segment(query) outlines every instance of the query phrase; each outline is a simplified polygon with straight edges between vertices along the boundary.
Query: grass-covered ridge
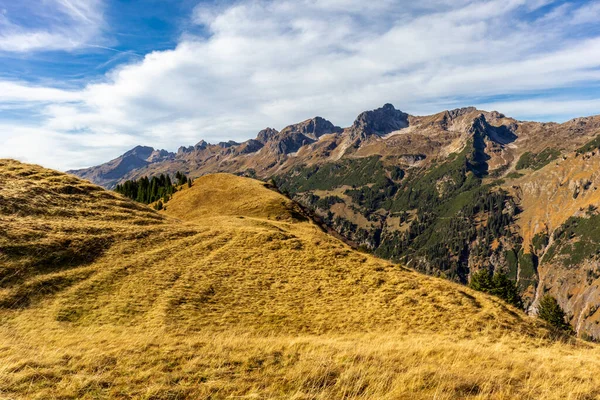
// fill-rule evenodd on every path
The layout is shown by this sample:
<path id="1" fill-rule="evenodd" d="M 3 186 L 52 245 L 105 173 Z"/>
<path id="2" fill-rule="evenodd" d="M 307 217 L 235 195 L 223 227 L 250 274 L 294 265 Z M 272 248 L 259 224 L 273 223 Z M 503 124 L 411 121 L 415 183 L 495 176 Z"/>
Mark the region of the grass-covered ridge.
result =
<path id="1" fill-rule="evenodd" d="M 161 213 L 67 175 L 14 161 L 0 160 L 0 268 L 5 279 L 0 284 L 0 394 L 7 398 L 130 398 L 181 399 L 246 397 L 271 398 L 491 398 L 587 398 L 595 396 L 600 385 L 600 352 L 595 345 L 555 342 L 543 325 L 497 299 L 445 280 L 433 278 L 355 251 L 300 216 L 293 202 L 268 188 L 260 181 L 223 174 L 203 177 L 174 194 L 166 211 Z M 101 251 L 72 263 L 55 260 L 58 249 L 71 248 L 74 254 L 85 255 L 93 246 L 78 247 L 80 238 L 103 243 Z"/>

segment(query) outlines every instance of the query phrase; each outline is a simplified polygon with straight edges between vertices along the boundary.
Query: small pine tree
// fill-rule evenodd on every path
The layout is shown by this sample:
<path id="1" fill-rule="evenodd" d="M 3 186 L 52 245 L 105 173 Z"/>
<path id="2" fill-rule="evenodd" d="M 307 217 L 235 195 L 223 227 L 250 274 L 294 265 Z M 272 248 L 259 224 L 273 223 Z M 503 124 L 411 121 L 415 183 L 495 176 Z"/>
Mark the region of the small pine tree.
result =
<path id="1" fill-rule="evenodd" d="M 472 289 L 484 292 L 489 292 L 493 287 L 491 274 L 487 270 L 483 269 L 473 273 L 470 280 L 469 285 Z"/>
<path id="2" fill-rule="evenodd" d="M 163 209 L 163 205 L 162 201 L 159 200 L 157 204 L 155 205 L 155 209 L 157 210 L 161 210 Z"/>
<path id="3" fill-rule="evenodd" d="M 503 273 L 497 272 L 492 279 L 493 289 L 489 292 L 503 299 L 518 308 L 523 308 L 523 303 L 518 291 L 517 285 L 507 277 L 507 275 Z"/>
<path id="4" fill-rule="evenodd" d="M 516 284 L 503 273 L 497 272 L 492 276 L 485 268 L 472 274 L 469 285 L 472 289 L 491 294 L 500 298 L 518 308 L 523 308 L 523 304 L 517 288 Z"/>
<path id="5" fill-rule="evenodd" d="M 188 188 L 191 188 L 192 186 L 192 179 L 190 178 L 188 178 L 187 182 Z"/>
<path id="6" fill-rule="evenodd" d="M 566 322 L 566 316 L 564 312 L 560 306 L 555 298 L 549 295 L 545 295 L 540 301 L 538 308 L 538 317 L 543 320 L 547 322 L 554 327 L 562 331 L 572 332 L 572 328 L 568 322 Z"/>

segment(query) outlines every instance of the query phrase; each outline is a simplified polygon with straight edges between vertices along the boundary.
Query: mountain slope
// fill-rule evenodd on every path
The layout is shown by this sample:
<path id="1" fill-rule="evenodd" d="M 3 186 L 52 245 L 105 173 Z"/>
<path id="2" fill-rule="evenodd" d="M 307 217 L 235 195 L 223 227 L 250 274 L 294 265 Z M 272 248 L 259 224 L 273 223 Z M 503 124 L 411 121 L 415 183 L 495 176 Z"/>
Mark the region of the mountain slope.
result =
<path id="1" fill-rule="evenodd" d="M 122 179 L 182 171 L 195 176 L 219 172 L 230 172 L 272 181 L 350 243 L 388 259 L 409 265 L 417 270 L 467 284 L 472 273 L 480 269 L 503 272 L 517 282 L 527 310 L 535 315 L 538 300 L 546 291 L 557 297 L 580 335 L 600 338 L 595 311 L 600 303 L 600 295 L 595 288 L 599 268 L 591 251 L 574 251 L 583 257 L 556 261 L 575 246 L 583 246 L 578 239 L 563 240 L 547 257 L 553 235 L 571 218 L 580 218 L 588 207 L 600 207 L 595 191 L 598 167 L 593 146 L 576 157 L 574 153 L 600 134 L 600 117 L 577 118 L 561 124 L 518 121 L 495 111 L 489 112 L 468 107 L 425 116 L 411 116 L 387 104 L 380 108 L 361 113 L 350 127 L 342 129 L 319 117 L 286 127 L 280 132 L 267 127 L 256 138 L 240 144 L 233 142 L 211 145 L 204 142 L 182 149 L 170 158 L 148 162 L 121 175 Z M 591 248 L 600 246 L 600 237 L 587 237 L 584 241 Z M 545 245 L 537 249 L 532 247 L 534 238 Z M 80 176 L 94 177 L 78 172 Z"/>
<path id="2" fill-rule="evenodd" d="M 0 393 L 6 398 L 224 398 L 228 397 L 295 398 L 516 398 L 590 398 L 599 395 L 600 373 L 599 351 L 595 345 L 555 342 L 542 325 L 497 299 L 441 279 L 429 277 L 355 251 L 328 235 L 301 214 L 294 203 L 255 180 L 224 174 L 202 177 L 190 188 L 177 192 L 161 214 L 73 177 L 16 161 L 0 160 L 0 255 L 2 276 L 0 298 Z"/>
<path id="3" fill-rule="evenodd" d="M 523 209 L 518 222 L 524 240 L 523 245 L 534 257 L 540 282 L 536 290 L 534 307 L 545 292 L 551 293 L 568 313 L 572 324 L 578 331 L 589 337 L 600 338 L 600 313 L 596 313 L 600 297 L 598 289 L 600 273 L 600 261 L 597 256 L 600 246 L 600 235 L 596 228 L 599 221 L 598 208 L 600 204 L 600 166 L 598 140 L 594 140 L 590 144 L 575 152 L 563 154 L 556 160 L 541 168 L 514 181 L 510 188 Z"/>
<path id="4" fill-rule="evenodd" d="M 9 161 L 3 163 L 3 197 L 12 205 L 4 210 L 2 253 L 3 258 L 1 304 L 8 310 L 34 308 L 42 304 L 49 317 L 79 325 L 100 324 L 149 324 L 163 326 L 176 323 L 178 328 L 195 330 L 204 325 L 242 324 L 246 329 L 290 329 L 310 332 L 336 330 L 411 327 L 414 323 L 422 329 L 466 329 L 464 320 L 455 315 L 471 315 L 470 322 L 479 329 L 508 327 L 517 324 L 519 318 L 504 312 L 505 307 L 496 299 L 482 298 L 474 302 L 467 293 L 450 302 L 458 287 L 451 283 L 428 278 L 352 250 L 303 217 L 296 205 L 281 195 L 264 187 L 262 182 L 226 174 L 206 176 L 195 181 L 193 187 L 176 193 L 162 216 L 147 208 L 69 176 Z M 431 323 L 422 323 L 418 309 L 432 309 Z M 437 301 L 449 304 L 433 314 Z M 367 316 L 362 312 L 366 303 L 374 305 Z M 339 295 L 345 299 L 343 303 L 334 301 Z M 525 323 L 523 330 L 534 329 Z M 47 293 L 39 288 L 52 287 Z"/>

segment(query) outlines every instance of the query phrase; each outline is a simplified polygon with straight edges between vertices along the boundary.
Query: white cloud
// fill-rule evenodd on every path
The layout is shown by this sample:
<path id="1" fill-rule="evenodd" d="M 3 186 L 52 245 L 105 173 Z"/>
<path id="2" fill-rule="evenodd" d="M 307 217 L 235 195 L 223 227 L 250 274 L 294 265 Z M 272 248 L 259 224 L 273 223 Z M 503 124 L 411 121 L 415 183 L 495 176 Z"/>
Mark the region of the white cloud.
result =
<path id="1" fill-rule="evenodd" d="M 48 0 L 48 1 L 24 3 L 21 7 L 25 8 L 27 13 L 39 21 L 40 27 L 34 29 L 20 25 L 14 22 L 9 11 L 3 8 L 0 18 L 0 51 L 20 53 L 35 51 L 72 50 L 86 46 L 90 40 L 98 40 L 100 36 L 100 30 L 103 24 L 102 4 L 101 0 Z"/>
<path id="2" fill-rule="evenodd" d="M 10 138 L 10 149 L 0 151 L 1 156 L 34 158 L 43 164 L 64 169 L 96 164 L 113 158 L 137 143 L 174 150 L 180 145 L 192 144 L 203 138 L 209 141 L 249 139 L 265 126 L 279 127 L 318 115 L 346 127 L 359 112 L 391 102 L 405 111 L 421 114 L 474 103 L 518 117 L 531 116 L 567 118 L 575 115 L 596 113 L 597 99 L 555 98 L 545 101 L 487 102 L 478 99 L 499 95 L 521 95 L 600 82 L 600 38 L 570 35 L 573 18 L 557 18 L 558 13 L 575 16 L 585 7 L 548 8 L 534 19 L 523 16 L 552 2 L 545 0 L 475 0 L 415 2 L 387 0 L 365 2 L 356 0 L 243 0 L 230 5 L 197 6 L 191 18 L 211 33 L 207 38 L 185 34 L 175 49 L 147 54 L 142 60 L 118 67 L 107 74 L 103 82 L 91 83 L 79 91 L 32 87 L 22 83 L 0 82 L 0 105 L 10 103 L 34 104 L 42 118 L 38 125 L 22 127 L 15 122 L 0 127 L 0 142 Z M 71 12 L 72 18 L 99 24 L 97 8 L 84 8 L 85 1 L 61 0 Z M 47 146 L 58 150 L 50 154 L 44 150 Z"/>
<path id="3" fill-rule="evenodd" d="M 0 81 L 0 104 L 4 103 L 17 102 L 28 104 L 39 102 L 47 102 L 56 103 L 77 101 L 82 99 L 80 91 L 71 91 L 47 87 L 34 86 L 24 82 Z"/>
<path id="4" fill-rule="evenodd" d="M 600 1 L 594 1 L 575 10 L 572 17 L 571 23 L 576 24 L 588 24 L 590 23 L 597 24 L 600 19 Z"/>

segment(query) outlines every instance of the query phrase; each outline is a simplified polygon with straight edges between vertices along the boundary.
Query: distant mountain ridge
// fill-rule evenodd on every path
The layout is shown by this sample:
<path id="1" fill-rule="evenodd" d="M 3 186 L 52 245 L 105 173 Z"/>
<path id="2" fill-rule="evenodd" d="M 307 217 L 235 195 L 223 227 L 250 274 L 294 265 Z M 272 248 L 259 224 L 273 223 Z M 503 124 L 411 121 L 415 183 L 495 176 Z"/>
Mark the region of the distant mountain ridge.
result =
<path id="1" fill-rule="evenodd" d="M 600 248 L 600 233 L 581 226 L 594 226 L 600 206 L 600 166 L 597 162 L 600 152 L 600 116 L 577 118 L 560 124 L 516 120 L 496 111 L 489 112 L 467 107 L 425 116 L 411 116 L 388 104 L 380 108 L 361 113 L 350 127 L 340 128 L 320 116 L 277 130 L 269 128 L 260 131 L 255 138 L 239 143 L 231 141 L 212 145 L 202 140 L 194 146 L 181 147 L 176 154 L 139 146 L 114 160 L 96 167 L 70 172 L 106 187 L 111 187 L 124 180 L 180 171 L 195 178 L 220 171 L 273 181 L 281 190 L 323 219 L 324 223 L 351 243 L 384 258 L 404 262 L 420 271 L 467 283 L 472 272 L 482 269 L 504 272 L 517 282 L 528 309 L 534 313 L 539 300 L 546 292 L 555 296 L 579 332 L 600 339 L 600 312 L 596 313 L 600 298 L 600 258 L 594 249 Z"/>
<path id="2" fill-rule="evenodd" d="M 67 171 L 70 173 L 82 177 L 102 186 L 112 188 L 125 176 L 133 171 L 143 168 L 153 163 L 175 159 L 175 154 L 164 150 L 155 150 L 154 148 L 146 146 L 136 146 L 119 157 L 99 166 L 85 169 Z"/>
<path id="3" fill-rule="evenodd" d="M 123 180 L 138 177 L 145 168 L 150 175 L 154 168 L 170 170 L 169 162 L 180 165 L 181 161 L 189 162 L 196 158 L 205 161 L 213 157 L 217 162 L 224 157 L 228 158 L 260 152 L 266 153 L 255 159 L 257 166 L 269 170 L 283 158 L 317 142 L 325 135 L 334 135 L 347 136 L 355 140 L 365 140 L 372 135 L 383 135 L 408 126 L 408 114 L 395 109 L 390 103 L 381 108 L 361 113 L 351 127 L 344 129 L 319 116 L 283 128 L 280 132 L 272 128 L 267 128 L 260 131 L 256 138 L 240 143 L 233 141 L 211 144 L 201 139 L 195 146 L 181 147 L 174 153 L 145 146 L 138 146 L 115 159 L 95 167 L 68 171 L 68 172 L 91 181 L 104 187 L 111 188 Z M 191 167 L 182 165 L 186 170 Z"/>
<path id="4" fill-rule="evenodd" d="M 592 138 L 591 130 L 600 124 L 600 117 L 577 118 L 563 124 L 516 121 L 497 112 L 488 112 L 469 107 L 445 111 L 434 115 L 418 117 L 404 113 L 389 103 L 380 108 L 361 113 L 350 127 L 342 129 L 322 117 L 317 117 L 284 127 L 280 132 L 272 128 L 267 128 L 260 131 L 255 138 L 239 143 L 232 141 L 211 144 L 201 139 L 195 146 L 181 146 L 176 153 L 145 146 L 138 146 L 109 162 L 93 167 L 68 171 L 73 174 L 110 189 L 121 181 L 166 172 L 174 173 L 178 169 L 196 177 L 211 172 L 242 173 L 250 169 L 263 179 L 301 164 L 316 164 L 348 157 L 362 157 L 374 155 L 432 159 L 446 156 L 463 145 L 470 134 L 469 130 L 475 120 L 487 125 L 490 143 L 495 143 L 498 157 L 492 157 L 492 163 L 505 165 L 527 151 L 537 152 L 547 145 L 555 145 L 563 150 L 573 150 Z M 517 140 L 512 146 L 507 146 L 511 140 Z"/>

